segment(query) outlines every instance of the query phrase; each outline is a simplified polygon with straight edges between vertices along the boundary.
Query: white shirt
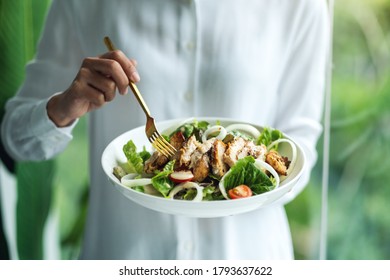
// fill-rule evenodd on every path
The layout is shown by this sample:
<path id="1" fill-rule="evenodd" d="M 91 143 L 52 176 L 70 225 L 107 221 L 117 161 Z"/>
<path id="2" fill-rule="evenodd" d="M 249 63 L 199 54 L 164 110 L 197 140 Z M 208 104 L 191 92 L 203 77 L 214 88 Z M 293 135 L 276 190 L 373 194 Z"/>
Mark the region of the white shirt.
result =
<path id="1" fill-rule="evenodd" d="M 304 149 L 311 168 L 316 160 L 316 142 L 321 132 L 321 118 L 329 31 L 326 4 L 326 0 L 249 0 L 245 1 L 171 0 L 63 1 L 54 0 L 51 8 L 35 60 L 27 66 L 26 80 L 16 97 L 8 102 L 2 129 L 3 140 L 11 155 L 20 160 L 41 160 L 53 157 L 65 149 L 72 137 L 72 129 L 77 122 L 70 127 L 59 129 L 47 117 L 46 104 L 51 95 L 66 90 L 77 73 L 83 57 L 100 55 L 106 51 L 102 40 L 107 34 L 125 54 L 137 60 L 141 81 L 138 86 L 154 117 L 160 121 L 173 118 L 207 116 L 228 117 L 277 128 L 293 137 Z M 293 259 L 293 251 L 289 227 L 283 206 L 300 192 L 308 181 L 310 168 L 285 200 L 270 207 L 239 215 L 224 218 L 202 219 L 173 216 L 149 210 L 129 201 L 109 184 L 100 165 L 100 157 L 107 144 L 119 134 L 144 124 L 145 116 L 133 96 L 119 96 L 102 108 L 89 114 L 90 176 L 90 201 L 81 258 L 89 259 Z"/>

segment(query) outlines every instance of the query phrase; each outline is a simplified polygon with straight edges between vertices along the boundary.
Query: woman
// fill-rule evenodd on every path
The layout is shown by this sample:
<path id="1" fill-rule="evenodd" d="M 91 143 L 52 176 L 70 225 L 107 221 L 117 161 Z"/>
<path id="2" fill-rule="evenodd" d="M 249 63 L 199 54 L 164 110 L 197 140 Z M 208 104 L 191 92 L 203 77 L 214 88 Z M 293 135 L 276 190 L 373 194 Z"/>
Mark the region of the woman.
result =
<path id="1" fill-rule="evenodd" d="M 315 144 L 321 132 L 320 122 L 324 87 L 326 59 L 329 35 L 326 2 L 315 0 L 290 0 L 246 1 L 240 5 L 235 0 L 215 1 L 196 0 L 146 1 L 74 1 L 54 0 L 46 24 L 35 60 L 27 66 L 26 81 L 16 96 L 8 102 L 2 128 L 3 141 L 11 155 L 18 160 L 40 160 L 54 157 L 65 149 L 72 137 L 72 130 L 81 116 L 89 114 L 90 176 L 91 188 L 85 234 L 80 258 L 91 259 L 293 259 L 293 251 L 290 232 L 283 205 L 291 200 L 304 188 L 316 159 Z M 269 207 L 244 214 L 221 218 L 205 219 L 189 218 L 159 213 L 131 203 L 108 184 L 100 165 L 100 157 L 103 150 L 112 139 L 125 131 L 144 124 L 145 117 L 134 97 L 119 96 L 126 93 L 129 79 L 136 83 L 157 120 L 189 117 L 210 116 L 235 118 L 265 126 L 275 127 L 290 135 L 304 148 L 309 167 L 303 177 L 287 198 Z M 122 51 L 106 52 L 102 40 L 108 34 Z"/>

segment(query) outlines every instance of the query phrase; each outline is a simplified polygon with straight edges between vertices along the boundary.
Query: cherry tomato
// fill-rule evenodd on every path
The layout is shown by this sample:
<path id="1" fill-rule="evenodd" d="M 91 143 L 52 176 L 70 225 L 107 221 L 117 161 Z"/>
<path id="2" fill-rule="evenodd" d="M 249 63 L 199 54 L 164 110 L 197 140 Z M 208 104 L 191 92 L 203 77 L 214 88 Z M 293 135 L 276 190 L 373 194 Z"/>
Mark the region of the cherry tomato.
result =
<path id="1" fill-rule="evenodd" d="M 232 199 L 236 199 L 248 197 L 252 196 L 252 192 L 250 188 L 246 185 L 240 185 L 236 187 L 229 190 L 228 193 L 229 197 Z"/>

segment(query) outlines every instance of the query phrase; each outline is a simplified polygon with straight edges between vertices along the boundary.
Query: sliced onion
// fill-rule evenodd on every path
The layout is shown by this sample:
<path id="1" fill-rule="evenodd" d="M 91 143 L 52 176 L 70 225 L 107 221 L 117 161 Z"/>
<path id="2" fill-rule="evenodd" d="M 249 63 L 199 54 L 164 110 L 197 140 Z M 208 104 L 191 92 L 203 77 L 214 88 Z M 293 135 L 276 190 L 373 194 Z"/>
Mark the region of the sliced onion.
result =
<path id="1" fill-rule="evenodd" d="M 171 190 L 168 197 L 172 199 L 174 199 L 174 196 L 179 192 L 184 189 L 188 189 L 195 188 L 197 191 L 197 193 L 195 197 L 192 201 L 202 201 L 203 197 L 203 186 L 202 188 L 199 184 L 192 182 L 187 182 L 178 185 Z"/>
<path id="2" fill-rule="evenodd" d="M 282 138 L 284 139 L 280 139 L 276 140 L 269 145 L 268 144 L 267 150 L 269 150 L 274 146 L 280 143 L 284 143 L 283 142 L 287 143 L 291 146 L 292 152 L 291 161 L 289 166 L 286 172 L 287 172 L 287 175 L 289 175 L 291 170 L 294 168 L 296 162 L 297 156 L 297 150 L 296 145 L 290 140 L 286 139 Z M 284 175 L 283 177 L 285 177 Z"/>
<path id="3" fill-rule="evenodd" d="M 235 130 L 242 131 L 248 133 L 255 139 L 256 139 L 260 136 L 260 132 L 258 129 L 251 125 L 247 124 L 233 124 L 226 127 L 226 131 L 229 132 Z"/>
<path id="4" fill-rule="evenodd" d="M 274 177 L 276 182 L 275 187 L 275 189 L 279 187 L 280 182 L 280 178 L 278 174 L 272 166 L 265 162 L 261 160 L 256 159 L 254 164 L 257 168 L 261 170 L 263 168 L 270 172 L 273 176 Z"/>
<path id="5" fill-rule="evenodd" d="M 219 183 L 219 188 L 221 192 L 221 193 L 226 200 L 230 200 L 230 198 L 228 197 L 224 183 L 225 176 L 226 176 L 231 172 L 231 168 L 221 179 Z"/>
<path id="6" fill-rule="evenodd" d="M 257 168 L 260 170 L 265 169 L 271 173 L 275 179 L 276 182 L 275 187 L 275 188 L 279 187 L 280 181 L 279 175 L 278 174 L 269 164 L 261 160 L 257 159 L 254 164 L 256 168 Z M 231 171 L 230 169 L 222 178 L 219 183 L 219 188 L 221 192 L 225 199 L 229 200 L 230 199 L 226 191 L 226 189 L 224 183 L 225 176 L 227 176 Z"/>
<path id="7" fill-rule="evenodd" d="M 132 187 L 143 186 L 148 185 L 152 183 L 152 181 L 150 178 L 146 178 L 134 179 L 137 175 L 138 176 L 140 175 L 135 173 L 131 173 L 126 175 L 121 178 L 121 183 L 126 186 L 132 188 Z"/>
<path id="8" fill-rule="evenodd" d="M 226 137 L 227 133 L 226 129 L 222 126 L 218 125 L 215 125 L 209 128 L 203 133 L 202 137 L 202 141 L 203 143 L 207 141 L 209 135 L 214 133 L 219 132 L 219 133 L 215 138 L 219 140 L 223 140 Z"/>

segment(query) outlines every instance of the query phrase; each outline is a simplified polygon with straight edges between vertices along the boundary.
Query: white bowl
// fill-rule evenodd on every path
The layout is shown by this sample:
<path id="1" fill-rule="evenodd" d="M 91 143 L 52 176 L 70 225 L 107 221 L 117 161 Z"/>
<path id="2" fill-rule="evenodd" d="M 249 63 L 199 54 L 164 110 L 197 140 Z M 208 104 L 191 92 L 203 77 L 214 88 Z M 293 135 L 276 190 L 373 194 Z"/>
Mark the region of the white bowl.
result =
<path id="1" fill-rule="evenodd" d="M 170 214 L 187 216 L 192 217 L 202 217 L 207 218 L 228 216 L 243 213 L 267 206 L 281 198 L 292 189 L 297 182 L 303 171 L 305 163 L 305 157 L 302 148 L 292 139 L 286 135 L 283 136 L 295 143 L 297 150 L 297 159 L 294 167 L 286 179 L 281 183 L 279 187 L 271 191 L 258 195 L 247 198 L 230 200 L 214 201 L 204 201 L 198 202 L 190 201 L 174 200 L 142 193 L 134 190 L 121 184 L 119 180 L 113 175 L 113 168 L 119 164 L 127 161 L 122 149 L 124 145 L 132 139 L 139 151 L 145 146 L 147 150 L 152 151 L 152 147 L 145 136 L 144 125 L 124 133 L 113 140 L 105 149 L 102 155 L 101 161 L 103 169 L 112 184 L 125 196 L 130 200 L 129 203 L 136 203 L 153 210 Z M 177 127 L 184 122 L 189 121 L 184 119 L 177 119 L 157 123 L 156 125 L 159 131 L 166 131 Z M 205 120 L 213 125 L 217 120 L 224 126 L 237 123 L 244 123 L 244 122 L 232 119 L 218 118 L 195 118 L 200 121 Z M 280 153 L 285 156 L 291 158 L 291 150 L 290 145 L 282 143 L 278 145 Z M 250 124 L 256 127 L 261 131 L 262 127 L 252 124 Z"/>

